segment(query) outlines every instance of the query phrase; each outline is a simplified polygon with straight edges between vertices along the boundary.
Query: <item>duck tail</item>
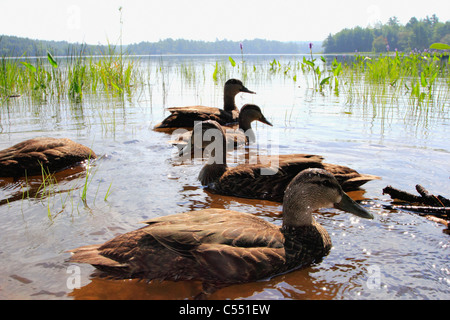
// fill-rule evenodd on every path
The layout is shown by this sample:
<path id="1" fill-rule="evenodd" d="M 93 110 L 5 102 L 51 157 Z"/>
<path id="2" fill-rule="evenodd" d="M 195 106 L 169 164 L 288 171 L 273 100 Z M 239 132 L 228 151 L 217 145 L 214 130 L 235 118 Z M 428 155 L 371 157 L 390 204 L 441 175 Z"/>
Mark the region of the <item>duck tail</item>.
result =
<path id="1" fill-rule="evenodd" d="M 69 260 L 70 262 L 83 263 L 90 264 L 94 266 L 115 267 L 123 267 L 123 265 L 116 261 L 106 257 L 100 254 L 98 249 L 99 249 L 101 245 L 88 245 L 71 250 L 67 251 L 72 254 Z"/>
<path id="2" fill-rule="evenodd" d="M 349 179 L 342 182 L 341 185 L 344 191 L 353 191 L 359 189 L 361 186 L 370 181 L 375 180 L 381 179 L 381 177 L 373 175 L 367 174 L 360 174 L 360 175 Z"/>

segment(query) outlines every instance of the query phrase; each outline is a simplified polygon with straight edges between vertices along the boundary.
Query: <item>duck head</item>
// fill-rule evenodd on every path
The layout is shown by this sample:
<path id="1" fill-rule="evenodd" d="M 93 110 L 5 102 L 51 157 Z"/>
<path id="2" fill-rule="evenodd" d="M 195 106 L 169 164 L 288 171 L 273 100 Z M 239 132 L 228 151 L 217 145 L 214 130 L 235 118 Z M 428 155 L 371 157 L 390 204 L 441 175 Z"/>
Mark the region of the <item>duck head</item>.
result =
<path id="1" fill-rule="evenodd" d="M 283 203 L 283 226 L 295 227 L 311 225 L 314 221 L 312 213 L 321 208 L 326 208 L 333 207 L 353 214 L 360 217 L 368 219 L 373 219 L 373 215 L 364 208 L 351 199 L 342 189 L 340 185 L 334 176 L 326 170 L 314 168 L 301 171 L 290 183 L 285 192 Z"/>
<path id="2" fill-rule="evenodd" d="M 237 79 L 230 79 L 228 80 L 227 80 L 224 86 L 224 110 L 230 112 L 234 110 L 237 110 L 235 103 L 235 96 L 239 93 L 243 92 L 252 94 L 256 94 L 255 92 L 248 89 L 243 85 L 242 81 L 241 81 Z"/>
<path id="3" fill-rule="evenodd" d="M 259 121 L 270 126 L 272 126 L 272 124 L 266 119 L 261 110 L 259 106 L 252 104 L 245 104 L 241 109 L 239 115 L 239 128 L 245 131 L 251 128 L 251 122 L 255 121 Z"/>
<path id="4" fill-rule="evenodd" d="M 234 96 L 241 92 L 249 93 L 252 94 L 256 94 L 255 92 L 250 90 L 243 85 L 242 81 L 241 81 L 237 79 L 230 79 L 225 82 L 224 90 L 225 94 L 233 94 Z"/>

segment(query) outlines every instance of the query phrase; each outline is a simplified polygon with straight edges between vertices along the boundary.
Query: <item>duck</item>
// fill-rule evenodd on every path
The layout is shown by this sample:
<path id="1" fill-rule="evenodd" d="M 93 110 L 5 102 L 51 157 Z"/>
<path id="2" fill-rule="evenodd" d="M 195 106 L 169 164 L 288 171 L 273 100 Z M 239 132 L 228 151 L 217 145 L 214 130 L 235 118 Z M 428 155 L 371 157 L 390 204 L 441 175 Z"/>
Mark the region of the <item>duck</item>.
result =
<path id="1" fill-rule="evenodd" d="M 41 175 L 44 168 L 47 173 L 52 173 L 60 171 L 69 167 L 77 165 L 84 161 L 91 159 L 96 159 L 97 155 L 89 148 L 70 139 L 66 138 L 38 137 L 20 142 L 6 149 L 0 151 L 0 177 L 7 177 L 18 178 L 26 176 Z"/>
<path id="2" fill-rule="evenodd" d="M 322 168 L 333 174 L 346 192 L 358 190 L 360 186 L 370 181 L 381 178 L 374 175 L 360 173 L 353 169 L 343 165 L 324 163 L 322 156 L 310 154 L 295 154 L 264 156 L 260 156 L 254 160 L 232 167 L 227 166 L 227 153 L 221 151 L 226 150 L 226 141 L 224 129 L 221 125 L 213 121 L 205 121 L 203 125 L 204 130 L 215 130 L 215 139 L 222 139 L 221 142 L 213 143 L 203 138 L 203 147 L 208 147 L 209 157 L 198 175 L 198 179 L 202 185 L 214 193 L 237 197 L 258 199 L 282 202 L 285 189 L 291 180 L 301 171 L 308 168 Z"/>
<path id="3" fill-rule="evenodd" d="M 255 142 L 256 139 L 251 124 L 254 120 L 268 125 L 273 126 L 266 118 L 263 114 L 260 107 L 254 104 L 246 104 L 240 109 L 238 126 L 221 126 L 227 131 L 225 131 L 227 142 L 227 147 L 231 150 L 242 145 L 248 145 Z M 195 153 L 196 147 L 195 138 L 195 132 L 201 132 L 201 137 L 204 137 L 203 122 L 197 122 L 192 131 L 186 132 L 182 134 L 175 140 L 170 142 L 179 148 L 179 156 L 183 156 L 184 154 Z M 202 143 L 197 143 L 198 147 L 202 145 Z M 201 146 L 200 149 L 204 150 Z"/>
<path id="4" fill-rule="evenodd" d="M 253 214 L 225 209 L 210 208 L 158 217 L 144 221 L 146 225 L 136 230 L 122 234 L 102 244 L 89 245 L 70 250 L 69 262 L 90 264 L 98 270 L 97 275 L 123 279 L 170 280 L 168 281 L 193 280 L 202 282 L 202 296 L 206 297 L 218 289 L 234 284 L 250 282 L 268 278 L 296 269 L 302 268 L 321 261 L 330 251 L 332 244 L 329 234 L 313 217 L 313 212 L 323 208 L 333 207 L 367 219 L 375 218 L 370 212 L 350 198 L 342 189 L 335 176 L 323 169 L 311 168 L 298 173 L 286 189 L 282 209 L 282 223 L 273 224 Z"/>
<path id="5" fill-rule="evenodd" d="M 230 123 L 238 122 L 239 111 L 235 104 L 235 96 L 239 93 L 243 92 L 251 94 L 256 94 L 255 92 L 248 89 L 244 86 L 241 80 L 235 79 L 228 79 L 224 86 L 224 108 L 222 109 L 214 107 L 200 106 L 174 107 L 168 109 L 171 114 L 153 128 L 155 129 L 174 128 L 184 127 L 189 128 L 194 127 L 195 121 L 202 121 L 212 119 L 223 125 Z"/>

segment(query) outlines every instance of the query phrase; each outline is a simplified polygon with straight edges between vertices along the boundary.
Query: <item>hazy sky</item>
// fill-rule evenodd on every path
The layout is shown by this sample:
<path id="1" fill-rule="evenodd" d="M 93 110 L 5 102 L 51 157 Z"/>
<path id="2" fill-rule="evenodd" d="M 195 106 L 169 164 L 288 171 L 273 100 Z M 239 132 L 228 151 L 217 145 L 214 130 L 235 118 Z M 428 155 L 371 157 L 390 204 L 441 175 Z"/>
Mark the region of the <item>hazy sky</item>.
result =
<path id="1" fill-rule="evenodd" d="M 146 41 L 152 42 L 168 38 L 213 41 L 217 38 L 237 41 L 258 38 L 285 41 L 297 41 L 324 40 L 329 33 L 335 33 L 344 28 L 373 25 L 378 21 L 385 23 L 389 17 L 397 16 L 403 25 L 413 16 L 422 19 L 435 13 L 442 22 L 450 20 L 450 1 L 446 0 L 292 0 L 192 0 L 80 0 L 76 1 L 48 0 L 29 1 L 19 0 L 0 0 L 0 34 L 11 35 L 46 40 L 65 40 L 71 42 L 84 42 L 88 44 L 107 43 L 118 43 L 120 32 L 120 16 L 119 7 L 122 7 L 122 40 L 124 44 Z"/>

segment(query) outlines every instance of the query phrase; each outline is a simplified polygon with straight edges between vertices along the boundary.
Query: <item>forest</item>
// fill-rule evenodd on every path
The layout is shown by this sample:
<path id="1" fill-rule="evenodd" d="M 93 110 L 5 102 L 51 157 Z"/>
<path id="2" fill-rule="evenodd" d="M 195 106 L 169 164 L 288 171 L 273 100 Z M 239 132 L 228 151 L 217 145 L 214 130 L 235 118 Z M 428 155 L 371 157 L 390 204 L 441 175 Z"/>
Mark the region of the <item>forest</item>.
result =
<path id="1" fill-rule="evenodd" d="M 176 40 L 170 39 L 166 39 L 155 43 L 146 42 L 142 42 L 138 44 L 132 44 L 127 46 L 127 50 L 133 54 L 222 54 L 239 54 L 243 53 L 254 54 L 286 54 L 309 53 L 309 41 L 287 42 L 260 39 L 246 40 L 240 42 L 225 40 L 218 40 L 211 42 L 188 40 L 180 39 Z M 316 50 L 321 50 L 321 41 L 313 42 Z M 242 42 L 242 53 L 240 48 Z"/>
<path id="2" fill-rule="evenodd" d="M 450 20 L 444 23 L 439 21 L 438 17 L 435 14 L 430 17 L 428 16 L 424 19 L 419 20 L 413 16 L 405 25 L 401 25 L 397 17 L 390 17 L 386 24 L 379 23 L 373 27 L 363 28 L 359 26 L 351 29 L 344 29 L 333 35 L 330 34 L 323 42 L 324 53 L 367 52 L 374 52 L 399 51 L 406 52 L 416 50 L 422 51 L 429 48 L 432 43 L 441 43 L 450 44 Z"/>
<path id="3" fill-rule="evenodd" d="M 213 42 L 199 41 L 179 39 L 174 40 L 169 38 L 155 42 L 143 42 L 127 45 L 122 48 L 123 52 L 130 55 L 150 55 L 173 54 L 239 54 L 243 53 L 248 54 L 286 54 L 309 53 L 309 41 L 286 42 L 258 39 L 248 40 L 244 40 L 240 42 L 225 40 L 217 40 Z M 29 57 L 34 56 L 45 56 L 47 51 L 56 56 L 71 56 L 81 53 L 91 55 L 97 55 L 106 54 L 113 51 L 118 52 L 120 48 L 118 45 L 100 45 L 74 44 L 63 41 L 47 41 L 30 39 L 4 35 L 0 37 L 0 56 L 15 57 L 24 55 Z M 321 45 L 322 41 L 313 41 L 314 51 L 319 52 L 322 50 Z"/>

